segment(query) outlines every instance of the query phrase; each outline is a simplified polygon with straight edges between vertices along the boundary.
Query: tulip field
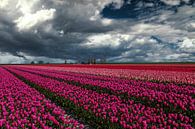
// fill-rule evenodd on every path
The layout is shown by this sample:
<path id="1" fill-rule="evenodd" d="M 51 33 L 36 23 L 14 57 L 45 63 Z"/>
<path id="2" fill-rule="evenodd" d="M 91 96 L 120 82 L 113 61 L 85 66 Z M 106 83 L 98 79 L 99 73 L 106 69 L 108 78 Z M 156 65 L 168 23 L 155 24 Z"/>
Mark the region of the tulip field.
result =
<path id="1" fill-rule="evenodd" d="M 0 129 L 16 129 L 20 128 L 45 129 L 117 129 L 173 129 L 195 129 L 195 64 L 114 64 L 94 65 L 58 64 L 48 65 L 4 65 L 0 66 Z"/>

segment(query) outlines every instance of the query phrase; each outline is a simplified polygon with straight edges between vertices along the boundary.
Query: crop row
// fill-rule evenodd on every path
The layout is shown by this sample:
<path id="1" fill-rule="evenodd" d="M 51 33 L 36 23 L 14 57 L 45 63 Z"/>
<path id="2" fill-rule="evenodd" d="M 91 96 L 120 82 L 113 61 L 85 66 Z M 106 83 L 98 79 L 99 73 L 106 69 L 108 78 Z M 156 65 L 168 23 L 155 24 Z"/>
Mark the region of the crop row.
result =
<path id="1" fill-rule="evenodd" d="M 67 80 L 79 82 L 83 84 L 98 85 L 104 85 L 107 87 L 109 87 L 109 85 L 117 85 L 117 87 L 128 87 L 129 85 L 137 87 L 138 86 L 147 89 L 155 90 L 165 92 L 167 93 L 172 92 L 179 94 L 183 94 L 191 96 L 195 95 L 195 87 L 191 86 L 179 86 L 175 84 L 171 83 L 167 84 L 150 82 L 146 82 L 139 80 L 120 79 L 120 78 L 104 76 L 100 76 L 89 74 L 76 73 L 63 71 L 59 71 L 47 69 L 43 69 L 31 68 L 21 67 L 23 68 L 17 68 L 17 69 L 25 71 L 25 70 L 27 71 L 45 75 L 62 79 Z M 120 88 L 119 90 L 121 90 Z"/>
<path id="2" fill-rule="evenodd" d="M 38 68 L 44 68 L 51 69 L 55 70 L 62 71 L 74 72 L 91 74 L 108 76 L 115 77 L 125 78 L 132 79 L 145 80 L 150 81 L 148 80 L 159 82 L 171 82 L 181 84 L 179 83 L 186 84 L 191 84 L 195 85 L 195 76 L 194 72 L 186 72 L 168 71 L 161 71 L 155 70 L 157 71 L 151 70 L 140 70 L 122 69 L 109 69 L 103 68 L 99 69 L 93 68 L 88 68 L 70 67 L 65 67 L 67 68 L 59 67 L 53 67 L 35 66 Z M 28 67 L 30 67 L 29 65 Z"/>
<path id="3" fill-rule="evenodd" d="M 46 98 L 41 94 L 21 81 L 5 70 L 1 68 L 0 69 L 0 122 L 0 128 L 30 128 L 34 129 L 39 128 L 76 128 L 81 129 L 79 128 L 84 128 L 84 126 L 66 114 L 66 112 Z"/>
<path id="4" fill-rule="evenodd" d="M 74 103 L 74 104 L 84 108 L 86 111 L 91 112 L 96 116 L 101 119 L 102 117 L 103 121 L 110 121 L 110 127 L 114 123 L 118 124 L 124 128 L 141 128 L 154 127 L 152 128 L 159 127 L 157 128 L 163 127 L 170 128 L 174 127 L 193 128 L 192 125 L 193 120 L 186 116 L 182 114 L 174 113 L 164 113 L 163 108 L 152 108 L 142 104 L 138 104 L 131 100 L 127 100 L 125 101 L 116 96 L 107 94 L 100 94 L 94 91 L 85 89 L 80 87 L 64 83 L 59 81 L 33 74 L 17 70 L 11 68 L 7 68 L 17 74 L 25 78 L 31 82 L 38 85 L 42 88 L 52 92 Z"/>
<path id="5" fill-rule="evenodd" d="M 107 90 L 110 90 L 119 95 L 121 94 L 126 95 L 127 98 L 138 98 L 142 100 L 140 101 L 146 101 L 146 100 L 153 104 L 157 104 L 154 106 L 158 107 L 159 104 L 164 107 L 168 107 L 170 111 L 171 110 L 175 110 L 178 111 L 177 108 L 181 108 L 181 112 L 186 111 L 189 113 L 187 114 L 192 116 L 190 117 L 194 117 L 195 105 L 195 99 L 190 96 L 195 94 L 195 88 L 190 86 L 188 87 L 181 87 L 173 85 L 167 85 L 148 82 L 144 82 L 140 81 L 130 80 L 129 83 L 119 82 L 115 83 L 111 81 L 104 81 L 77 77 L 78 76 L 72 76 L 61 74 L 52 73 L 51 71 L 43 71 L 27 70 L 30 72 L 58 79 L 62 79 L 65 81 L 73 81 L 74 83 L 78 83 L 79 81 L 79 85 L 91 85 L 93 89 L 103 88 Z"/>
<path id="6" fill-rule="evenodd" d="M 66 64 L 43 64 L 45 65 L 40 65 L 38 66 L 50 67 L 54 67 L 71 68 L 75 67 L 80 68 L 98 68 L 115 69 L 124 69 L 141 70 L 151 70 L 164 71 L 168 71 L 185 72 L 194 72 L 195 70 L 195 65 L 193 64 L 87 64 L 76 64 L 72 65 Z M 30 65 L 33 66 L 35 65 Z"/>

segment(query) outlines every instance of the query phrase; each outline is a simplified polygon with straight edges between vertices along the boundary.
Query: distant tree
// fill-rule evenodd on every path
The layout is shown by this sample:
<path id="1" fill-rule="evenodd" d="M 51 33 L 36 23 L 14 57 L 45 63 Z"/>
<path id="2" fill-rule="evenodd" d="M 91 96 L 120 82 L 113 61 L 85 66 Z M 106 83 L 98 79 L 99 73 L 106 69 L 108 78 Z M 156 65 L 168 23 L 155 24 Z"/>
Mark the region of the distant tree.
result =
<path id="1" fill-rule="evenodd" d="M 96 64 L 96 58 L 93 59 L 93 64 Z"/>
<path id="2" fill-rule="evenodd" d="M 38 64 L 44 64 L 44 61 L 38 61 Z"/>
<path id="3" fill-rule="evenodd" d="M 34 60 L 33 62 L 32 60 L 31 64 L 35 64 Z"/>
<path id="4" fill-rule="evenodd" d="M 82 64 L 86 64 L 83 60 L 81 63 Z"/>
<path id="5" fill-rule="evenodd" d="M 89 58 L 87 63 L 90 64 L 91 64 L 91 59 Z"/>
<path id="6" fill-rule="evenodd" d="M 103 61 L 103 63 L 106 63 L 106 58 L 104 58 Z"/>

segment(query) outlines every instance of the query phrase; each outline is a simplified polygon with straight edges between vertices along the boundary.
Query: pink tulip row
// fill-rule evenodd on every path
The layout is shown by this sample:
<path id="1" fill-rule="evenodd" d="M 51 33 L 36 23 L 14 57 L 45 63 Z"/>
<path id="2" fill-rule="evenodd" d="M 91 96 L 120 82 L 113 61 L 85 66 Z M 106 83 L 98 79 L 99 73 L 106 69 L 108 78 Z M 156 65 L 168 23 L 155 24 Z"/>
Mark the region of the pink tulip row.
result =
<path id="1" fill-rule="evenodd" d="M 150 127 L 153 128 L 164 128 L 162 127 L 169 128 L 173 128 L 173 127 L 177 128 L 181 127 L 182 128 L 193 128 L 191 124 L 194 121 L 188 117 L 181 114 L 168 113 L 164 113 L 163 109 L 161 108 L 152 108 L 141 104 L 137 104 L 133 101 L 131 100 L 127 100 L 125 101 L 116 96 L 107 94 L 100 94 L 93 91 L 81 88 L 73 85 L 69 85 L 55 80 L 43 77 L 33 74 L 9 68 L 11 71 L 22 76 L 31 82 L 36 84 L 45 89 L 49 90 L 54 93 L 67 99 L 71 100 L 75 104 L 85 108 L 84 109 L 88 111 L 92 111 L 96 116 L 101 117 L 105 119 L 107 119 L 114 123 L 119 123 L 122 127 L 131 129 L 132 128 L 138 128 L 138 129 Z"/>
<path id="2" fill-rule="evenodd" d="M 54 76 L 54 77 L 63 79 L 68 80 L 68 79 L 81 82 L 81 83 L 94 85 L 94 84 L 96 85 L 100 83 L 109 82 L 116 85 L 121 85 L 118 87 L 124 86 L 126 87 L 127 85 L 140 86 L 144 88 L 149 89 L 165 92 L 173 92 L 179 94 L 194 95 L 195 93 L 195 87 L 191 86 L 179 86 L 175 84 L 171 83 L 167 84 L 160 83 L 146 82 L 135 80 L 124 79 L 113 77 L 104 76 L 100 76 L 89 74 L 76 73 L 70 72 L 53 70 L 49 69 L 32 68 L 24 67 L 20 67 L 19 69 L 37 73 L 42 74 L 49 76 Z M 104 85 L 108 85 L 106 84 L 101 84 Z"/>
<path id="3" fill-rule="evenodd" d="M 167 84 L 167 85 L 141 81 L 129 80 L 128 84 L 123 82 L 123 81 L 118 82 L 108 81 L 96 80 L 92 79 L 82 78 L 75 76 L 71 76 L 62 74 L 52 73 L 51 70 L 45 71 L 39 71 L 22 68 L 25 70 L 44 75 L 51 77 L 59 78 L 64 80 L 80 82 L 82 84 L 89 84 L 97 87 L 106 88 L 111 90 L 119 94 L 122 93 L 128 93 L 129 98 L 130 97 L 135 97 L 140 98 L 144 100 L 146 98 L 150 100 L 148 101 L 162 103 L 162 101 L 165 106 L 171 107 L 169 106 L 174 105 L 175 108 L 179 106 L 182 110 L 187 111 L 185 110 L 195 111 L 195 99 L 190 96 L 195 94 L 195 87 L 190 86 L 186 87 L 180 87 L 173 84 Z"/>
<path id="4" fill-rule="evenodd" d="M 16 68 L 20 68 L 24 70 L 28 70 L 41 71 L 49 72 L 54 73 L 66 75 L 72 76 L 76 76 L 80 78 L 86 78 L 95 80 L 110 81 L 118 82 L 119 81 L 127 82 L 130 80 L 128 79 L 124 79 L 124 78 L 122 79 L 117 77 L 109 76 L 101 76 L 94 74 L 90 74 L 78 72 L 70 72 L 69 70 L 69 72 L 61 70 L 52 69 L 45 67 L 41 67 L 40 69 L 40 67 L 24 66 L 15 66 Z"/>
<path id="5" fill-rule="evenodd" d="M 170 71 L 166 71 L 142 70 L 121 69 L 115 69 L 97 68 L 99 69 L 93 68 L 89 68 L 67 67 L 66 68 L 60 67 L 50 67 L 40 66 L 36 66 L 36 68 L 51 69 L 61 71 L 75 72 L 82 73 L 92 74 L 99 75 L 103 75 L 107 76 L 125 78 L 129 78 L 145 80 L 156 80 L 160 82 L 165 82 L 165 81 L 177 83 L 195 84 L 195 76 L 194 72 L 186 72 Z M 29 67 L 33 67 L 31 66 L 26 66 Z"/>
<path id="6" fill-rule="evenodd" d="M 48 100 L 41 94 L 34 89 L 31 88 L 27 85 L 5 70 L 1 68 L 0 69 L 0 122 L 0 128 L 14 129 L 21 128 L 30 128 L 35 129 L 39 128 L 48 129 L 54 128 L 54 127 L 63 129 L 64 128 L 72 128 L 77 129 L 84 128 L 84 126 L 77 121 L 73 119 L 68 115 L 66 114 L 64 110 L 54 104 L 49 100 Z"/>

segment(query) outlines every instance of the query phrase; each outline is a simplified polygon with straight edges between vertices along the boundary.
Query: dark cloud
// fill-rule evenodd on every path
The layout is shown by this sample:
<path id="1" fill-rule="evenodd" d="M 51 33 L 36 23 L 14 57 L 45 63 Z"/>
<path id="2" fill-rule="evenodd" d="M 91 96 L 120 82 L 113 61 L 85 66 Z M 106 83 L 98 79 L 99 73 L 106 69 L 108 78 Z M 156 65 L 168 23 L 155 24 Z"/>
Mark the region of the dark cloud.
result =
<path id="1" fill-rule="evenodd" d="M 175 1 L 179 1 L 179 4 L 177 5 L 170 5 L 172 0 L 125 0 L 124 5 L 119 9 L 117 9 L 113 8 L 114 4 L 115 3 L 110 4 L 103 9 L 101 14 L 105 17 L 112 18 L 117 18 L 115 19 L 123 18 L 127 18 L 140 19 L 149 17 L 153 16 L 158 15 L 160 14 L 162 10 L 168 10 L 172 11 L 176 13 L 180 7 L 185 6 L 185 5 L 192 6 L 195 2 L 194 0 L 189 0 L 188 2 L 182 1 L 180 3 L 180 0 L 175 0 Z M 162 1 L 170 1 L 170 4 L 168 4 Z M 174 0 L 173 0 L 173 2 L 174 4 Z"/>
<path id="2" fill-rule="evenodd" d="M 106 58 L 111 61 L 155 61 L 169 61 L 173 60 L 188 61 L 195 61 L 193 48 L 195 48 L 194 30 L 195 26 L 195 11 L 193 10 L 194 2 L 192 1 L 186 2 L 182 1 L 178 5 L 174 5 L 162 1 L 154 0 L 127 0 L 124 1 L 120 0 L 80 0 L 82 1 L 42 0 L 39 2 L 33 1 L 25 3 L 25 0 L 21 0 L 21 5 L 17 7 L 9 2 L 10 4 L 8 8 L 4 8 L 0 6 L 0 54 L 7 53 L 9 57 L 13 56 L 14 60 L 20 60 L 17 62 L 28 62 L 41 59 L 49 61 L 51 59 L 58 59 L 63 61 L 65 59 L 84 61 L 90 57 L 101 58 Z M 1 63 L 10 62 L 10 60 L 3 59 Z M 30 18 L 28 12 L 30 10 Z M 17 25 L 21 22 L 20 26 Z"/>

